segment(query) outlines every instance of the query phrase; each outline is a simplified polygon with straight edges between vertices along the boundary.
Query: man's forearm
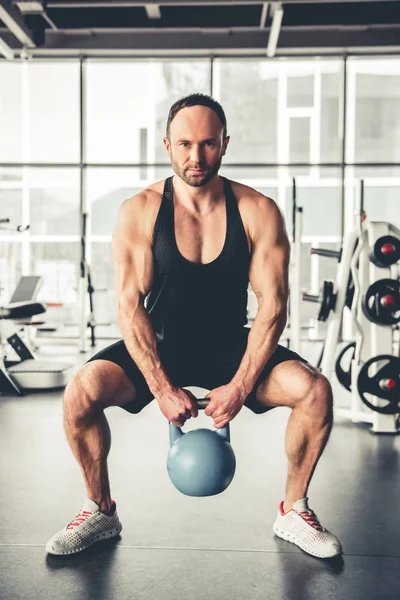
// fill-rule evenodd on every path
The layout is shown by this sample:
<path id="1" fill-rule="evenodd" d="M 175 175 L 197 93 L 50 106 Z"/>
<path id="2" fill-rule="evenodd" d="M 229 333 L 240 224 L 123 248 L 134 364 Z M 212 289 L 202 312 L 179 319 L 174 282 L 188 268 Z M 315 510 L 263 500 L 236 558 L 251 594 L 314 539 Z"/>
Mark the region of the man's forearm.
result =
<path id="1" fill-rule="evenodd" d="M 143 306 L 139 305 L 134 312 L 133 318 L 130 310 L 128 314 L 123 309 L 119 309 L 118 320 L 125 343 L 129 353 L 142 373 L 151 391 L 157 400 L 164 392 L 174 387 L 165 370 L 161 362 L 157 347 L 156 336 L 147 312 Z"/>
<path id="2" fill-rule="evenodd" d="M 263 369 L 277 347 L 279 339 L 285 327 L 287 318 L 285 312 L 273 317 L 268 317 L 261 311 L 258 312 L 254 321 L 248 337 L 247 348 L 240 365 L 236 373 L 231 381 L 231 385 L 239 389 L 244 399 L 249 395 Z"/>

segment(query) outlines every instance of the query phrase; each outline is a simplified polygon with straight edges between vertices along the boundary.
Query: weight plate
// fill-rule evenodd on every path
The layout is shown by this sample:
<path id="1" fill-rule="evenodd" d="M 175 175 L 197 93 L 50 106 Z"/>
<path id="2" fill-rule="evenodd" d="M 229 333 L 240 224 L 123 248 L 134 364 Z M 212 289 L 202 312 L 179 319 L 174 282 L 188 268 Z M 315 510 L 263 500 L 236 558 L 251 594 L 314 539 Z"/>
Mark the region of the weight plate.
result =
<path id="1" fill-rule="evenodd" d="M 384 325 L 392 325 L 400 322 L 400 281 L 392 279 L 381 279 L 371 284 L 368 289 L 364 297 L 362 304 L 363 311 L 366 317 L 371 321 L 377 324 Z"/>
<path id="2" fill-rule="evenodd" d="M 390 235 L 379 237 L 374 245 L 373 249 L 370 255 L 370 260 L 377 266 L 383 268 L 390 266 L 399 261 L 400 257 L 400 240 L 394 236 Z"/>
<path id="3" fill-rule="evenodd" d="M 338 380 L 343 387 L 349 391 L 351 391 L 351 363 L 354 358 L 356 342 L 351 342 L 342 349 L 338 356 L 336 360 L 335 367 L 335 372 Z M 343 368 L 342 363 L 343 358 L 351 349 L 352 351 L 348 369 L 346 370 Z"/>
<path id="4" fill-rule="evenodd" d="M 323 287 L 320 295 L 321 299 L 321 304 L 318 316 L 318 320 L 324 322 L 327 320 L 331 311 L 334 310 L 336 302 L 336 295 L 333 291 L 334 289 L 334 285 L 332 281 L 326 281 L 326 279 L 323 283 Z"/>
<path id="5" fill-rule="evenodd" d="M 357 386 L 362 402 L 372 410 L 384 414 L 396 414 L 400 413 L 400 358 L 392 355 L 379 355 L 370 359 L 364 364 L 359 373 L 357 381 Z M 387 402 L 385 405 L 381 406 L 374 405 L 364 394 L 369 394 Z M 371 367 L 377 363 L 383 363 L 382 366 L 377 365 L 376 373 Z"/>

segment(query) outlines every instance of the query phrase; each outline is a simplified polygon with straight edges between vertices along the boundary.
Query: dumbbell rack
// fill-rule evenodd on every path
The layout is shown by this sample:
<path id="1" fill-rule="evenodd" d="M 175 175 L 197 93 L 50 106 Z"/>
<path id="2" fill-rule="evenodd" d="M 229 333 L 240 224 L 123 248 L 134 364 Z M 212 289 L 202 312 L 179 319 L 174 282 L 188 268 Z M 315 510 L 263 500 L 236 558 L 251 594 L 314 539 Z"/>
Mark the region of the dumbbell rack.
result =
<path id="1" fill-rule="evenodd" d="M 355 351 L 351 366 L 351 404 L 349 409 L 337 408 L 335 413 L 349 418 L 354 422 L 362 422 L 371 423 L 373 433 L 399 433 L 397 415 L 381 413 L 370 409 L 362 402 L 358 389 L 358 378 L 363 365 L 371 358 L 380 355 L 399 355 L 398 349 L 394 349 L 393 332 L 393 325 L 384 325 L 373 322 L 365 315 L 363 308 L 363 300 L 371 284 L 383 279 L 399 279 L 399 263 L 389 266 L 379 266 L 371 261 L 371 251 L 379 238 L 390 235 L 400 239 L 400 232 L 394 225 L 384 222 L 369 222 L 365 214 L 361 214 L 357 228 L 345 238 L 338 268 L 336 282 L 336 300 L 334 309 L 329 319 L 325 344 L 321 362 L 321 371 L 329 380 L 332 376 L 344 311 L 346 304 L 349 280 L 354 282 L 354 293 L 350 308 L 355 337 Z M 381 400 L 373 395 L 371 403 L 379 408 Z"/>

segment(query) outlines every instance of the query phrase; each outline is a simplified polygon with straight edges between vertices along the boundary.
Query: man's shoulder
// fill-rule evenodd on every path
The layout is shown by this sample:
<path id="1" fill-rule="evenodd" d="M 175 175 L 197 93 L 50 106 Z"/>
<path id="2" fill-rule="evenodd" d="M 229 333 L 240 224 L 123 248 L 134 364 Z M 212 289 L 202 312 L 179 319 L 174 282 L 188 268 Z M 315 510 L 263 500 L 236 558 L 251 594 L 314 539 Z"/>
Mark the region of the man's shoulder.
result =
<path id="1" fill-rule="evenodd" d="M 151 237 L 158 213 L 161 205 L 165 180 L 161 180 L 152 184 L 124 201 L 120 207 L 117 222 L 117 228 L 122 227 L 137 232 L 145 234 Z"/>
<path id="2" fill-rule="evenodd" d="M 138 192 L 123 202 L 120 209 L 120 213 L 122 213 L 124 218 L 130 219 L 131 218 L 151 218 L 155 215 L 156 217 L 162 201 L 164 185 L 165 180 L 157 182 Z"/>
<path id="3" fill-rule="evenodd" d="M 257 213 L 267 211 L 276 208 L 276 202 L 271 198 L 265 195 L 253 188 L 247 185 L 234 181 L 230 180 L 233 193 L 238 203 L 239 209 L 242 213 L 253 215 L 257 215 Z"/>
<path id="4" fill-rule="evenodd" d="M 132 210 L 140 210 L 144 209 L 151 210 L 155 206 L 160 204 L 162 200 L 163 194 L 164 184 L 165 180 L 161 180 L 152 184 L 146 188 L 138 192 L 126 200 L 124 203 L 126 207 Z"/>

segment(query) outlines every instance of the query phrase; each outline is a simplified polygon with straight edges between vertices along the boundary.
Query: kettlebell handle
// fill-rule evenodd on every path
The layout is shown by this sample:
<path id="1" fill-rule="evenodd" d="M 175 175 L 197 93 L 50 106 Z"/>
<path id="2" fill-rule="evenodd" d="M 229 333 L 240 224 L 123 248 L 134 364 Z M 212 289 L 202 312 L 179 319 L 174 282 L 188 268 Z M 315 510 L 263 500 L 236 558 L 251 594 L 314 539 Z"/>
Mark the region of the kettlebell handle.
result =
<path id="1" fill-rule="evenodd" d="M 196 405 L 199 410 L 204 409 L 207 407 L 210 402 L 210 399 L 208 398 L 199 398 L 201 399 L 196 399 Z"/>
<path id="2" fill-rule="evenodd" d="M 170 434 L 170 445 L 171 447 L 182 435 L 186 435 L 182 431 L 182 429 L 173 424 L 174 423 L 169 422 Z M 219 435 L 228 442 L 230 442 L 230 431 L 229 422 L 225 426 L 220 429 L 215 429 L 215 433 Z M 199 410 L 206 408 L 210 402 L 210 398 L 200 398 L 196 400 L 196 405 Z"/>

